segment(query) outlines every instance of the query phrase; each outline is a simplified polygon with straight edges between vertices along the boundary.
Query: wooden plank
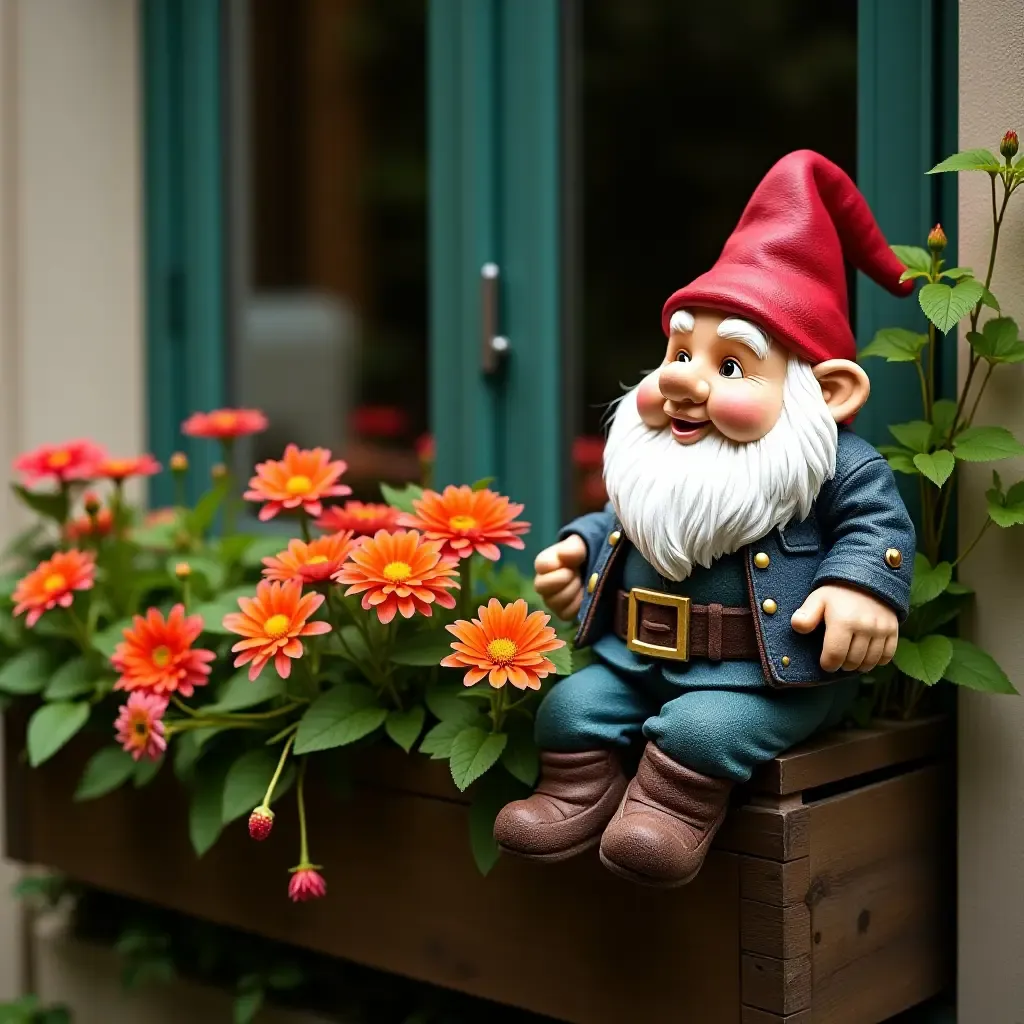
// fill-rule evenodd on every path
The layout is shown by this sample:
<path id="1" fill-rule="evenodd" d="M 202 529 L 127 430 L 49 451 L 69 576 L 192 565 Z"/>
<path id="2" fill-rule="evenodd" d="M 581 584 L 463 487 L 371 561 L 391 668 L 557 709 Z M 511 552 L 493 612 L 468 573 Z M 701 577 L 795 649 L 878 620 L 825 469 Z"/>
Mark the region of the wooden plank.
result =
<path id="1" fill-rule="evenodd" d="M 742 1009 L 741 1024 L 812 1024 L 812 1012 L 808 1010 L 799 1011 L 794 1014 L 782 1016 L 745 1005 Z"/>
<path id="2" fill-rule="evenodd" d="M 803 806 L 786 809 L 758 806 L 747 804 L 732 810 L 715 842 L 717 848 L 778 861 L 787 861 L 807 856 L 809 835 L 808 831 L 809 811 Z"/>
<path id="3" fill-rule="evenodd" d="M 811 954 L 810 911 L 805 904 L 797 904 L 786 907 L 774 906 L 750 900 L 743 899 L 740 906 L 741 926 L 741 947 L 744 952 L 756 953 L 779 959 L 786 959 Z"/>
<path id="4" fill-rule="evenodd" d="M 953 979 L 951 929 L 955 898 L 953 812 L 954 781 L 948 767 L 937 764 L 818 803 L 811 808 L 810 892 L 815 1019 L 834 1024 L 856 1024 L 887 1019 L 939 993 Z"/>
<path id="5" fill-rule="evenodd" d="M 448 801 L 359 789 L 343 804 L 310 785 L 311 852 L 324 869 L 330 894 L 323 900 L 294 906 L 286 897 L 287 876 L 298 849 L 293 801 L 281 802 L 270 841 L 256 845 L 249 840 L 244 821 L 236 821 L 208 854 L 198 861 L 189 847 L 186 806 L 169 771 L 143 792 L 127 787 L 96 801 L 78 805 L 70 800 L 85 755 L 67 750 L 26 777 L 25 821 L 31 858 L 89 884 L 286 942 L 578 1024 L 620 1024 L 625 1020 L 698 1020 L 703 1024 L 736 1024 L 740 1014 L 739 865 L 737 856 L 713 850 L 695 883 L 670 891 L 644 888 L 615 878 L 600 865 L 595 850 L 564 864 L 535 864 L 504 857 L 486 879 L 478 875 L 470 854 L 465 806 Z"/>
<path id="6" fill-rule="evenodd" d="M 948 716 L 936 716 L 912 722 L 878 721 L 867 729 L 837 730 L 823 734 L 768 762 L 753 780 L 753 789 L 784 795 L 846 780 L 868 772 L 939 755 L 951 749 L 953 744 L 952 722 Z"/>
<path id="7" fill-rule="evenodd" d="M 4 809 L 4 842 L 5 856 L 10 859 L 28 863 L 31 859 L 31 838 L 28 828 L 28 810 L 26 803 L 30 771 L 24 751 L 25 731 L 28 715 L 14 707 L 3 714 L 3 755 L 5 790 Z"/>
<path id="8" fill-rule="evenodd" d="M 774 861 L 759 857 L 743 856 L 740 862 L 741 897 L 776 906 L 786 906 L 803 902 L 807 895 L 810 886 L 809 859 L 805 857 L 787 862 Z"/>
<path id="9" fill-rule="evenodd" d="M 744 1005 L 784 1016 L 811 1007 L 811 958 L 806 956 L 783 960 L 747 953 L 743 953 L 741 964 L 742 1001 Z M 831 1023 L 830 1018 L 820 1018 Z"/>

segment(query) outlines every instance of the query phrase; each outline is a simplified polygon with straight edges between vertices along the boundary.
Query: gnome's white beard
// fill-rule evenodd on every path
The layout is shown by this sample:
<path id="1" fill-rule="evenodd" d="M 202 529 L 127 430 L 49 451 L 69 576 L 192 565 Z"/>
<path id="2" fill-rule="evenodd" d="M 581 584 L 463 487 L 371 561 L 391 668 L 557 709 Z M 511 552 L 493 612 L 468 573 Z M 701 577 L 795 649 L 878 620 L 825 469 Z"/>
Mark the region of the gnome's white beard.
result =
<path id="1" fill-rule="evenodd" d="M 670 429 L 654 430 L 641 420 L 636 403 L 636 388 L 623 397 L 615 414 L 605 450 L 604 477 L 609 497 L 629 539 L 662 576 L 677 581 L 687 578 L 695 564 L 708 568 L 713 560 L 766 536 L 773 528 L 806 518 L 822 484 L 836 472 L 837 428 L 808 363 L 791 356 L 784 387 L 784 405 L 777 425 L 760 441 L 738 444 L 713 431 L 692 445 L 682 445 L 673 438 Z"/>

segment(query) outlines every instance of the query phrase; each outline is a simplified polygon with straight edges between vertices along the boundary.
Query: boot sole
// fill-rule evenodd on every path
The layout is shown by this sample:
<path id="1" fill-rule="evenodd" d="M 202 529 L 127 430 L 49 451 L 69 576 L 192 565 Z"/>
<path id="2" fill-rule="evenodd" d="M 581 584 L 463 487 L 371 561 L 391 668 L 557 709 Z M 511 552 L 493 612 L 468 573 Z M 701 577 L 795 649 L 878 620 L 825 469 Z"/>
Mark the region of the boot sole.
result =
<path id="1" fill-rule="evenodd" d="M 699 872 L 700 868 L 683 879 L 663 880 L 640 874 L 620 866 L 608 858 L 602 851 L 599 855 L 602 865 L 613 874 L 633 883 L 653 888 L 668 889 L 681 887 L 692 882 Z"/>
<path id="2" fill-rule="evenodd" d="M 498 847 L 500 851 L 520 859 L 549 863 L 555 863 L 568 860 L 583 853 L 599 844 L 601 837 L 600 831 L 597 835 L 583 842 L 564 850 L 548 853 L 533 853 L 512 849 L 499 843 Z"/>

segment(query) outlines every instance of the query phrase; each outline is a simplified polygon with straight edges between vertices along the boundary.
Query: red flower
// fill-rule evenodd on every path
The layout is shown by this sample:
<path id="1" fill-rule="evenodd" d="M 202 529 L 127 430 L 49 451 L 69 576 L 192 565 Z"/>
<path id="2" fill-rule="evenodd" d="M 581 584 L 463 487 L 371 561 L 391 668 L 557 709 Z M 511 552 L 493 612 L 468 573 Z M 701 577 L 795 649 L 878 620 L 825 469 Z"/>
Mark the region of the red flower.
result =
<path id="1" fill-rule="evenodd" d="M 322 499 L 328 497 L 342 497 L 351 493 L 351 488 L 336 482 L 347 469 L 347 464 L 341 460 L 331 461 L 331 453 L 323 448 L 304 450 L 291 443 L 286 449 L 282 460 L 269 460 L 255 466 L 256 474 L 249 480 L 249 488 L 244 495 L 247 500 L 265 503 L 259 513 L 259 519 L 263 522 L 274 517 L 281 511 L 292 511 L 300 508 L 311 517 L 319 517 L 323 510 Z"/>
<path id="2" fill-rule="evenodd" d="M 56 607 L 71 608 L 75 591 L 83 591 L 93 588 L 95 577 L 95 559 L 93 554 L 73 549 L 54 553 L 51 559 L 42 561 L 34 570 L 18 581 L 12 596 L 15 603 L 14 616 L 27 611 L 26 624 L 29 628 L 33 627 L 43 613 Z"/>
<path id="3" fill-rule="evenodd" d="M 140 691 L 130 694 L 126 704 L 121 706 L 118 717 L 115 722 L 116 737 L 124 749 L 137 761 L 144 757 L 150 760 L 159 760 L 166 748 L 165 728 L 162 719 L 168 704 L 167 698 Z"/>
<path id="4" fill-rule="evenodd" d="M 60 482 L 91 479 L 97 475 L 99 465 L 106 457 L 106 452 L 102 447 L 89 440 L 79 439 L 60 445 L 43 445 L 16 458 L 13 467 L 23 475 L 24 483 L 31 484 L 51 478 Z"/>
<path id="5" fill-rule="evenodd" d="M 189 436 L 225 440 L 262 432 L 267 429 L 269 424 L 266 416 L 260 410 L 246 409 L 219 409 L 206 413 L 197 412 L 191 415 L 182 425 L 182 432 Z"/>
<path id="6" fill-rule="evenodd" d="M 416 453 L 421 462 L 428 463 L 433 462 L 435 455 L 435 442 L 432 434 L 426 433 L 418 438 L 415 443 L 415 447 Z"/>
<path id="7" fill-rule="evenodd" d="M 267 579 L 281 582 L 295 580 L 301 583 L 314 583 L 326 581 L 342 567 L 353 545 L 353 535 L 350 530 L 311 540 L 308 544 L 300 539 L 291 539 L 286 550 L 275 556 L 264 558 L 262 563 L 266 566 L 262 575 Z"/>
<path id="8" fill-rule="evenodd" d="M 159 473 L 161 469 L 160 463 L 149 453 L 134 457 L 121 459 L 106 458 L 100 463 L 97 469 L 97 475 L 106 478 L 119 481 L 136 476 L 150 476 Z"/>
<path id="9" fill-rule="evenodd" d="M 77 517 L 67 522 L 64 528 L 65 537 L 73 542 L 92 536 L 101 537 L 109 535 L 113 528 L 113 515 L 110 507 L 102 507 L 96 512 L 95 516 L 87 515 Z"/>
<path id="10" fill-rule="evenodd" d="M 292 876 L 289 884 L 288 895 L 293 902 L 302 902 L 322 898 L 326 895 L 326 882 L 313 865 L 307 865 L 292 869 Z"/>
<path id="11" fill-rule="evenodd" d="M 599 436 L 585 436 L 575 437 L 572 446 L 572 462 L 579 468 L 584 470 L 593 469 L 600 469 L 603 465 L 603 459 L 605 444 L 604 438 Z"/>
<path id="12" fill-rule="evenodd" d="M 192 645 L 203 630 L 202 616 L 186 616 L 183 604 L 176 604 L 165 619 L 158 609 L 150 608 L 145 617 L 135 615 L 132 627 L 123 631 L 124 640 L 117 645 L 110 662 L 121 675 L 114 689 L 127 690 L 144 690 L 163 695 L 177 693 L 184 697 L 191 697 L 196 686 L 206 685 L 216 653 L 205 649 L 193 649 Z"/>
<path id="13" fill-rule="evenodd" d="M 360 406 L 354 410 L 351 419 L 352 428 L 355 433 L 374 438 L 396 438 L 406 431 L 408 417 L 401 408 L 393 406 Z"/>
<path id="14" fill-rule="evenodd" d="M 402 514 L 399 518 L 400 525 L 422 531 L 426 539 L 444 541 L 446 551 L 465 559 L 475 552 L 492 561 L 500 558 L 499 543 L 517 549 L 525 547 L 520 535 L 528 531 L 530 523 L 514 520 L 523 510 L 523 505 L 511 503 L 508 498 L 488 489 L 474 490 L 468 486 L 449 486 L 441 493 L 426 489 L 421 498 L 412 500 L 416 515 Z"/>
<path id="15" fill-rule="evenodd" d="M 320 529 L 331 532 L 348 531 L 360 536 L 371 536 L 380 530 L 392 531 L 398 524 L 399 510 L 389 505 L 377 503 L 365 503 L 349 500 L 342 506 L 329 506 L 314 524 Z"/>

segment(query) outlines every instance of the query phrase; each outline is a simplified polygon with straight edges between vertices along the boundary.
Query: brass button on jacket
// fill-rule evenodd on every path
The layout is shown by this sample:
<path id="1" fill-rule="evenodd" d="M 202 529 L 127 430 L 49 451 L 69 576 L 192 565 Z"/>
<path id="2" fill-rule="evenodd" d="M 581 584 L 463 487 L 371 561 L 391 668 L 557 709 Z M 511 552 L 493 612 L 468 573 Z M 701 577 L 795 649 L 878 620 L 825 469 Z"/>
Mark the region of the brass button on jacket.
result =
<path id="1" fill-rule="evenodd" d="M 901 566 L 903 558 L 902 554 L 897 548 L 890 548 L 886 550 L 884 558 L 886 563 L 890 568 L 897 569 Z"/>
<path id="2" fill-rule="evenodd" d="M 608 544 L 613 547 L 618 543 L 621 538 L 621 532 L 617 530 L 611 533 L 608 538 Z"/>
<path id="3" fill-rule="evenodd" d="M 595 590 L 600 576 L 595 572 L 590 577 L 587 584 L 587 592 L 592 594 Z"/>
<path id="4" fill-rule="evenodd" d="M 766 614 L 771 615 L 775 614 L 778 609 L 777 603 L 772 598 L 766 598 L 761 605 L 762 609 Z"/>
<path id="5" fill-rule="evenodd" d="M 754 565 L 758 568 L 763 569 L 768 567 L 770 563 L 770 559 L 767 553 L 763 552 L 757 552 L 754 556 Z"/>

